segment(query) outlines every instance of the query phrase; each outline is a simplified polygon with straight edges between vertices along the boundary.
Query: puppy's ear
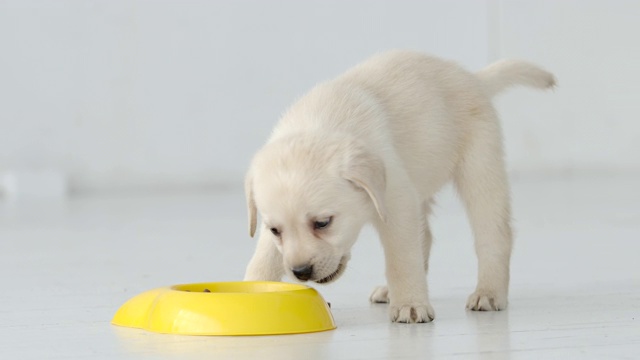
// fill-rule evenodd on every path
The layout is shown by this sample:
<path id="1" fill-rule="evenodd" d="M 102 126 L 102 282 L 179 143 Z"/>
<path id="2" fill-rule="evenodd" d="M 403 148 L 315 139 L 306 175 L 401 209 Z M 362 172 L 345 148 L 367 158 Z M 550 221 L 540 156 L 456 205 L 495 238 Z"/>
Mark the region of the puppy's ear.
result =
<path id="1" fill-rule="evenodd" d="M 365 190 L 371 199 L 381 220 L 386 222 L 386 210 L 384 201 L 386 189 L 386 173 L 383 161 L 376 155 L 364 149 L 357 149 L 349 154 L 346 162 L 346 166 L 343 175 L 344 178 L 351 182 L 356 186 Z"/>
<path id="2" fill-rule="evenodd" d="M 255 234 L 257 223 L 257 210 L 254 198 L 253 189 L 253 177 L 250 171 L 245 178 L 245 193 L 248 213 L 249 227 L 249 233 L 252 238 Z"/>

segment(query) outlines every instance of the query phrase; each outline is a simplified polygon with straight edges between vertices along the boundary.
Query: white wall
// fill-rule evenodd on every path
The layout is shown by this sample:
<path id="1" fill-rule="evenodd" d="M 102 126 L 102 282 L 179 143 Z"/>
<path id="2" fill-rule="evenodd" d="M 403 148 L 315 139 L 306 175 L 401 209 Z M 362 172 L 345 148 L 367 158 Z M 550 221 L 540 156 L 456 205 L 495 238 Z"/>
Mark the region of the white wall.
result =
<path id="1" fill-rule="evenodd" d="M 52 1 L 0 0 L 0 173 L 15 169 L 54 169 L 66 173 L 74 190 L 123 188 L 200 186 L 240 182 L 250 156 L 262 143 L 282 110 L 314 83 L 333 76 L 375 52 L 393 48 L 411 48 L 451 58 L 474 70 L 501 56 L 529 58 L 557 73 L 561 85 L 554 95 L 521 90 L 505 96 L 498 103 L 504 122 L 511 170 L 640 167 L 638 124 L 639 79 L 637 38 L 640 1 L 522 1 L 478 0 L 434 1 L 219 1 Z"/>
<path id="2" fill-rule="evenodd" d="M 285 107 L 316 82 L 333 76 L 375 52 L 395 47 L 420 49 L 456 59 L 471 67 L 480 67 L 487 59 L 485 5 L 474 0 L 421 2 L 409 1 L 206 1 L 32 1 L 17 0 L 0 2 L 0 41 L 3 53 L 0 59 L 0 98 L 4 100 L 0 110 L 0 169 L 54 167 L 67 172 L 74 189 L 107 189 L 112 187 L 201 185 L 229 181 L 240 182 L 252 153 L 264 142 L 271 128 Z"/>
<path id="3" fill-rule="evenodd" d="M 492 18 L 498 19 L 498 33 L 492 45 L 497 57 L 516 57 L 529 59 L 546 67 L 557 75 L 559 85 L 554 94 L 537 94 L 530 91 L 515 91 L 502 97 L 497 104 L 502 114 L 509 162 L 512 169 L 523 171 L 622 170 L 640 170 L 640 2 L 632 0 L 547 0 L 525 1 L 502 0 L 492 4 Z"/>

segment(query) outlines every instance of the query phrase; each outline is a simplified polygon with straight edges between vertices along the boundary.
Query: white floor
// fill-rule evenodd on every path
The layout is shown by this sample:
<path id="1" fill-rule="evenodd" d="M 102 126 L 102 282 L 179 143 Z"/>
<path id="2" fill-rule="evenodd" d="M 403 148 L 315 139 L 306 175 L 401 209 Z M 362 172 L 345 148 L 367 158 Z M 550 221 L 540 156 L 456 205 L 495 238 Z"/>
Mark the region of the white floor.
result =
<path id="1" fill-rule="evenodd" d="M 238 188 L 215 194 L 194 193 L 169 196 L 126 196 L 78 197 L 63 203 L 0 203 L 0 359 L 54 359 L 58 358 L 135 359 L 143 357 L 245 359 L 411 359 L 415 358 L 558 359 L 639 359 L 640 353 L 640 176 L 588 175 L 552 179 L 531 177 L 513 180 L 516 244 L 513 259 L 510 307 L 506 312 L 480 313 L 464 311 L 465 297 L 474 289 L 475 263 L 470 232 L 461 207 L 448 189 L 440 196 L 433 223 L 435 238 L 429 281 L 437 320 L 431 324 L 409 325 L 388 323 L 385 305 L 370 305 L 367 301 L 370 289 L 384 281 L 381 250 L 371 229 L 364 230 L 347 272 L 339 282 L 318 289 L 330 303 L 339 329 L 323 333 L 258 337 L 191 337 L 154 334 L 110 325 L 111 318 L 118 306 L 134 295 L 148 289 L 182 283 L 241 279 L 255 242 L 247 236 L 243 193 Z"/>

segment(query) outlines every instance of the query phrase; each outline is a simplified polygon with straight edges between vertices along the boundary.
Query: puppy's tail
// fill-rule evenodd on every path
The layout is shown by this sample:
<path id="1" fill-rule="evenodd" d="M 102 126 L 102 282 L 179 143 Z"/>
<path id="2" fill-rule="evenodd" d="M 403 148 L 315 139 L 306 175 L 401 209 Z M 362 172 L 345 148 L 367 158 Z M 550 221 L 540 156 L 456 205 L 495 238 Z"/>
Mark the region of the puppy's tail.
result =
<path id="1" fill-rule="evenodd" d="M 542 89 L 553 88 L 556 84 L 555 77 L 550 73 L 532 64 L 523 61 L 513 60 L 501 60 L 483 69 L 476 74 L 483 84 L 488 95 L 492 97 L 512 86 L 519 85 Z"/>

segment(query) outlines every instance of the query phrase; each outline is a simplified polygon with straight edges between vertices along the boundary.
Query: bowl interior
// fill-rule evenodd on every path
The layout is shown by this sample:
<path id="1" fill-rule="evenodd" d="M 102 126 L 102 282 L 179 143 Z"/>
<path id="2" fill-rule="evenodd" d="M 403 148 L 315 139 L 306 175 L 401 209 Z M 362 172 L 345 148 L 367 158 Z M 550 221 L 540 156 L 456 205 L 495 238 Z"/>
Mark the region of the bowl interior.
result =
<path id="1" fill-rule="evenodd" d="M 277 282 L 219 282 L 217 283 L 205 283 L 185 284 L 172 286 L 171 289 L 179 291 L 191 292 L 218 293 L 235 293 L 233 294 L 286 292 L 304 290 L 309 288 L 303 285 Z"/>

